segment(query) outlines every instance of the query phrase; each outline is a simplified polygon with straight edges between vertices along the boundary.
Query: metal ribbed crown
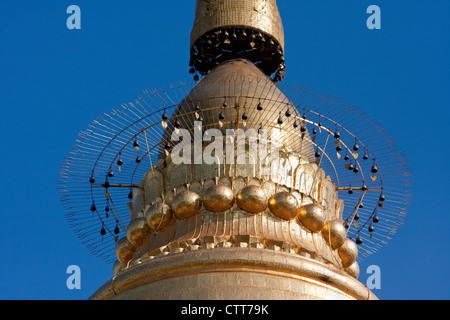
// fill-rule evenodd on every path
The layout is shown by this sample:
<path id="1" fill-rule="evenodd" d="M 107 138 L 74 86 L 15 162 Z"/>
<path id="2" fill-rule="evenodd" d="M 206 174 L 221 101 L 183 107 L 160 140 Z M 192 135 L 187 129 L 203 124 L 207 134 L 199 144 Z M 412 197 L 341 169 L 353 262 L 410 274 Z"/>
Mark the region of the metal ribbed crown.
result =
<path id="1" fill-rule="evenodd" d="M 194 25 L 191 34 L 191 48 L 196 40 L 209 31 L 222 27 L 244 26 L 253 28 L 264 32 L 272 36 L 278 41 L 282 48 L 284 48 L 284 34 L 283 27 L 277 5 L 275 0 L 223 0 L 219 1 L 203 0 L 198 0 L 196 7 L 196 15 Z"/>
<path id="2" fill-rule="evenodd" d="M 280 15 L 277 7 L 276 0 L 223 0 L 219 1 L 203 0 L 197 1 L 195 22 L 191 34 L 191 57 L 190 61 L 191 73 L 197 72 L 204 75 L 218 65 L 228 60 L 243 58 L 249 60 L 259 67 L 266 75 L 270 76 L 277 72 L 274 80 L 281 81 L 284 74 L 284 33 Z"/>

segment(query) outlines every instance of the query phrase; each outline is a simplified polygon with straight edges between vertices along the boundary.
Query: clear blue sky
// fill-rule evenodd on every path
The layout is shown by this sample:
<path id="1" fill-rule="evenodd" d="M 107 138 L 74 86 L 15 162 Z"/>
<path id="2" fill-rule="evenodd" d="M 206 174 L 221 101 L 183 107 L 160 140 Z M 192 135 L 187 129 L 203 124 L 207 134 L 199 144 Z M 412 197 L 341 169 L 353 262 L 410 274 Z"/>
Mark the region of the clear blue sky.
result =
<path id="1" fill-rule="evenodd" d="M 85 299 L 112 276 L 112 266 L 93 256 L 80 243 L 66 221 L 56 185 L 60 165 L 79 132 L 98 116 L 134 99 L 144 90 L 168 86 L 179 81 L 190 81 L 191 77 L 188 72 L 189 36 L 194 17 L 195 0 L 156 1 L 150 0 L 116 1 L 58 0 L 16 1 L 0 1 L 0 206 L 1 218 L 0 299 Z M 362 109 L 388 129 L 406 155 L 413 173 L 414 194 L 406 222 L 397 233 L 391 243 L 361 263 L 360 281 L 365 283 L 367 266 L 375 264 L 381 267 L 381 289 L 373 292 L 382 299 L 450 299 L 450 233 L 447 229 L 450 224 L 448 185 L 450 180 L 448 160 L 450 156 L 448 127 L 449 109 L 449 24 L 450 0 L 421 1 L 379 0 L 278 0 L 286 35 L 287 84 L 303 84 L 346 99 Z M 382 13 L 382 30 L 368 30 L 366 26 L 366 8 L 373 3 L 381 7 Z M 81 7 L 82 14 L 82 30 L 66 29 L 66 8 L 73 3 Z M 73 264 L 81 266 L 81 290 L 70 291 L 66 287 L 66 268 Z"/>

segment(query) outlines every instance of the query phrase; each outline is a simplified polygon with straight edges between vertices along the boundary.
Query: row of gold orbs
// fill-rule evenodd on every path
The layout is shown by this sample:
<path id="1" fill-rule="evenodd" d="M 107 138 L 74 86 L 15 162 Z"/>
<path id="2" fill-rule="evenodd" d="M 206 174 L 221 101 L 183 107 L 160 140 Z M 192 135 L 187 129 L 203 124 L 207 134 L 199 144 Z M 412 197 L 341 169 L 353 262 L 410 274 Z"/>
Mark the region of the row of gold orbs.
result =
<path id="1" fill-rule="evenodd" d="M 347 273 L 356 278 L 359 276 L 359 267 L 356 261 L 358 254 L 358 249 L 356 245 L 352 240 L 347 238 L 347 231 L 341 221 L 337 220 L 327 220 L 325 212 L 322 206 L 316 203 L 305 205 L 299 207 L 297 199 L 290 192 L 281 192 L 274 194 L 268 200 L 263 189 L 259 186 L 251 185 L 241 189 L 236 198 L 238 206 L 242 209 L 250 213 L 256 213 L 263 212 L 268 207 L 271 212 L 276 216 L 284 220 L 297 220 L 310 231 L 316 233 L 320 232 L 325 240 L 333 250 L 337 250 L 343 266 Z"/>
<path id="2" fill-rule="evenodd" d="M 351 239 L 347 238 L 347 231 L 342 222 L 336 219 L 332 220 L 327 220 L 323 207 L 317 203 L 313 203 L 299 207 L 297 218 L 306 228 L 315 233 L 321 233 L 324 239 L 330 246 L 333 250 L 337 250 L 343 266 L 347 273 L 357 278 L 359 274 L 359 267 L 356 261 L 358 254 L 358 249 L 356 244 Z"/>
<path id="3" fill-rule="evenodd" d="M 127 236 L 119 240 L 116 245 L 115 250 L 118 263 L 115 268 L 116 270 L 119 264 L 126 265 L 132 258 L 137 248 L 141 246 L 150 235 L 165 228 L 172 220 L 174 216 L 179 220 L 186 220 L 196 215 L 200 212 L 202 205 L 208 210 L 212 212 L 224 212 L 231 208 L 234 204 L 234 195 L 231 189 L 223 185 L 214 185 L 207 190 L 204 194 L 203 199 L 196 193 L 188 190 L 183 191 L 177 194 L 173 200 L 170 206 L 164 203 L 159 203 L 149 206 L 144 212 L 143 217 L 138 217 L 132 220 L 128 226 L 126 232 Z"/>
<path id="4" fill-rule="evenodd" d="M 126 230 L 126 236 L 118 241 L 115 248 L 116 257 L 119 262 L 125 265 L 132 259 L 137 248 L 141 246 L 150 235 L 165 228 L 172 220 L 173 216 L 172 210 L 166 203 L 156 203 L 146 208 L 142 216 L 139 216 L 131 221 Z"/>
<path id="5" fill-rule="evenodd" d="M 354 275 L 358 273 L 356 261 L 358 251 L 355 243 L 346 237 L 346 229 L 339 220 L 327 220 L 322 206 L 318 204 L 310 204 L 299 207 L 297 199 L 290 192 L 280 192 L 275 194 L 268 199 L 265 192 L 260 186 L 250 185 L 241 189 L 235 197 L 233 191 L 225 185 L 217 184 L 207 189 L 202 198 L 197 193 L 187 190 L 177 193 L 170 206 L 163 203 L 157 203 L 147 208 L 144 213 L 144 217 L 138 217 L 129 224 L 126 237 L 119 240 L 116 246 L 116 256 L 121 263 L 126 264 L 131 260 L 137 247 L 141 245 L 151 233 L 162 230 L 170 223 L 174 216 L 180 220 L 188 219 L 196 215 L 200 212 L 202 205 L 210 212 L 224 212 L 228 210 L 236 203 L 240 209 L 252 214 L 263 212 L 268 208 L 276 216 L 284 220 L 292 220 L 296 219 L 312 232 L 321 232 L 324 238 L 333 250 L 337 249 L 344 268 L 348 269 L 348 272 Z"/>

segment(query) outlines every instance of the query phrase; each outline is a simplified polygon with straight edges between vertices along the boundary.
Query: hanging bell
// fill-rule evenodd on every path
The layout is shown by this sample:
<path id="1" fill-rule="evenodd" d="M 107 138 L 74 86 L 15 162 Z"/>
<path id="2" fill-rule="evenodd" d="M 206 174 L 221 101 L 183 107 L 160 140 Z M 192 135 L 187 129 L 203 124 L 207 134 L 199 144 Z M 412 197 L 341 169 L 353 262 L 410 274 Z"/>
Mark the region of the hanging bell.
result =
<path id="1" fill-rule="evenodd" d="M 111 171 L 108 172 L 108 177 L 110 178 L 114 177 L 114 173 Z"/>
<path id="2" fill-rule="evenodd" d="M 379 201 L 384 202 L 385 201 L 385 197 L 384 194 L 381 194 L 379 198 Z"/>
<path id="3" fill-rule="evenodd" d="M 288 109 L 285 114 L 285 116 L 289 118 L 290 116 L 291 118 L 291 113 L 289 109 Z"/>
<path id="4" fill-rule="evenodd" d="M 91 176 L 90 181 L 91 184 L 95 183 L 95 179 L 94 176 Z"/>
<path id="5" fill-rule="evenodd" d="M 364 160 L 368 160 L 369 157 L 368 156 L 366 152 L 363 157 Z"/>
<path id="6" fill-rule="evenodd" d="M 371 172 L 374 174 L 378 172 L 378 168 L 376 164 L 374 164 L 371 169 Z"/>
<path id="7" fill-rule="evenodd" d="M 133 193 L 131 190 L 128 195 L 128 199 L 131 199 L 129 200 L 133 199 Z"/>
<path id="8" fill-rule="evenodd" d="M 370 233 L 374 232 L 374 226 L 373 228 L 372 223 L 368 228 L 368 230 Z"/>
<path id="9" fill-rule="evenodd" d="M 360 218 L 358 213 L 357 212 L 354 216 L 354 220 L 356 221 L 360 220 L 358 219 Z"/>
<path id="10" fill-rule="evenodd" d="M 118 166 L 122 166 L 123 164 L 123 163 L 122 159 L 118 159 L 117 164 Z"/>
<path id="11" fill-rule="evenodd" d="M 340 134 L 338 130 L 336 130 L 334 134 L 334 138 L 337 139 L 341 138 L 340 137 Z"/>
<path id="12" fill-rule="evenodd" d="M 298 127 L 298 123 L 296 119 L 293 125 L 294 128 L 297 128 Z"/>
<path id="13" fill-rule="evenodd" d="M 281 114 L 280 114 L 278 119 L 277 122 L 280 126 L 283 122 L 283 120 Z"/>
<path id="14" fill-rule="evenodd" d="M 263 128 L 261 124 L 258 130 L 258 134 L 262 135 L 264 133 L 264 129 Z"/>
<path id="15" fill-rule="evenodd" d="M 137 151 L 139 150 L 139 143 L 137 139 L 136 139 L 133 144 L 134 149 Z"/>
<path id="16" fill-rule="evenodd" d="M 89 209 L 93 212 L 97 211 L 96 210 L 96 208 L 95 204 L 92 204 L 91 208 Z"/>
<path id="17" fill-rule="evenodd" d="M 372 220 L 374 223 L 378 223 L 379 221 L 379 219 L 377 215 L 375 215 Z"/>
<path id="18" fill-rule="evenodd" d="M 315 135 L 317 134 L 317 130 L 315 127 L 312 131 L 312 134 Z"/>
<path id="19" fill-rule="evenodd" d="M 104 227 L 104 225 L 100 231 L 100 233 L 102 236 L 106 235 L 106 231 Z"/>
<path id="20" fill-rule="evenodd" d="M 246 121 L 248 118 L 247 114 L 244 112 L 244 114 L 242 116 L 242 120 Z"/>
<path id="21" fill-rule="evenodd" d="M 179 128 L 181 127 L 181 124 L 177 119 L 174 124 L 174 127 L 178 129 Z"/>
<path id="22" fill-rule="evenodd" d="M 225 115 L 223 113 L 219 113 L 219 120 L 224 120 L 225 119 Z"/>
<path id="23" fill-rule="evenodd" d="M 362 238 L 360 237 L 362 236 L 358 236 L 355 242 L 357 243 L 355 244 L 361 245 L 363 242 Z"/>
<path id="24" fill-rule="evenodd" d="M 353 147 L 354 152 L 355 151 L 358 151 L 359 149 L 359 147 L 357 143 L 355 143 Z"/>
<path id="25" fill-rule="evenodd" d="M 316 150 L 315 155 L 316 158 L 320 158 L 321 156 L 321 155 L 319 151 L 320 150 Z"/>
<path id="26" fill-rule="evenodd" d="M 120 233 L 120 230 L 118 226 L 118 220 L 115 228 L 114 231 L 114 232 L 116 235 Z"/>
<path id="27" fill-rule="evenodd" d="M 257 110 L 260 111 L 264 110 L 263 109 L 263 107 L 260 101 L 257 106 Z"/>

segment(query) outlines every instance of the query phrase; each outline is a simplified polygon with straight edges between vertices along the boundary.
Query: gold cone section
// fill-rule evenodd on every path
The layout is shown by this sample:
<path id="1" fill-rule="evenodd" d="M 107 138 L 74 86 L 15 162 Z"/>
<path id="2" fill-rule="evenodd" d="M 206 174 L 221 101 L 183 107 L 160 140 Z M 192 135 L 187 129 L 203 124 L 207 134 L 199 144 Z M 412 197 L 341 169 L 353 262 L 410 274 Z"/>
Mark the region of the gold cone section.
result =
<path id="1" fill-rule="evenodd" d="M 279 43 L 284 51 L 284 33 L 280 15 L 277 7 L 276 0 L 223 0 L 219 1 L 203 0 L 198 0 L 196 7 L 196 15 L 193 28 L 191 34 L 191 49 L 196 40 L 206 33 L 217 28 L 224 27 L 242 26 L 254 28 L 264 32 L 274 37 Z"/>

